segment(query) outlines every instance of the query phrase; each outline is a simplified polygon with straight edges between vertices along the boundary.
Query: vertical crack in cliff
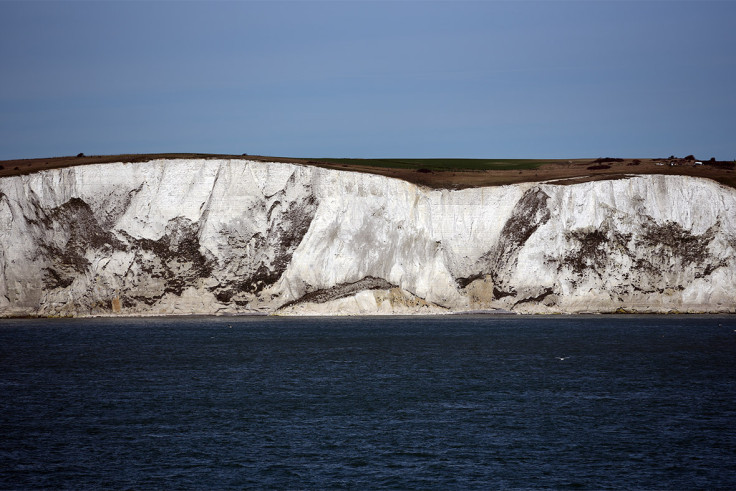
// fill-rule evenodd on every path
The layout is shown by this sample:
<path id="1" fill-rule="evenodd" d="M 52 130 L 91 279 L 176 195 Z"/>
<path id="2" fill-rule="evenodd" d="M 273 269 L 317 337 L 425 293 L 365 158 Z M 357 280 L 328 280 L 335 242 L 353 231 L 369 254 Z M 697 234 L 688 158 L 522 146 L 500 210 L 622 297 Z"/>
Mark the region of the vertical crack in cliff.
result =
<path id="1" fill-rule="evenodd" d="M 219 182 L 222 171 L 222 164 L 220 164 L 217 169 L 216 174 L 210 187 L 208 196 L 207 198 L 200 207 L 201 216 L 200 217 L 200 222 L 203 227 L 206 223 L 209 216 L 210 209 L 211 207 L 212 197 Z"/>

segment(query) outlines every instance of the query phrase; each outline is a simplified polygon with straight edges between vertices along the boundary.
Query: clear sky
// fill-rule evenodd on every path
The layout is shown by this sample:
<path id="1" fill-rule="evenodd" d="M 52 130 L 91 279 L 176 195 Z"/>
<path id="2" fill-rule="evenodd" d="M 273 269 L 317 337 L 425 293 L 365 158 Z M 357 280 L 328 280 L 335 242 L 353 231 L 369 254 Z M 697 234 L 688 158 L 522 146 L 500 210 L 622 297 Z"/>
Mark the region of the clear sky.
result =
<path id="1" fill-rule="evenodd" d="M 611 1 L 399 2 L 376 1 L 220 2 L 0 2 L 0 159 L 102 154 L 165 152 L 194 152 L 316 157 L 460 157 L 491 158 L 656 157 L 693 154 L 700 158 L 736 159 L 736 2 Z"/>

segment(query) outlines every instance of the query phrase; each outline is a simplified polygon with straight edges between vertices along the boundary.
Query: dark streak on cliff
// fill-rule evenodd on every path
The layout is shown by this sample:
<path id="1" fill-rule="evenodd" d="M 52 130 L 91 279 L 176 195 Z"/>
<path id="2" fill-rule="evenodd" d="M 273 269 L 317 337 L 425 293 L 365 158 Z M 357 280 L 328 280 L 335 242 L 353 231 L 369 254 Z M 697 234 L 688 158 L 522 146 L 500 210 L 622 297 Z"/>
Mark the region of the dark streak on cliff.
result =
<path id="1" fill-rule="evenodd" d="M 364 290 L 388 290 L 397 286 L 383 279 L 369 276 L 355 282 L 349 283 L 343 283 L 327 289 L 321 289 L 310 292 L 304 295 L 298 299 L 284 304 L 279 308 L 285 308 L 294 305 L 304 303 L 323 303 L 349 296 Z"/>
<path id="2" fill-rule="evenodd" d="M 241 306 L 248 304 L 242 294 L 251 295 L 258 294 L 278 281 L 286 270 L 292 259 L 294 252 L 301 243 L 311 224 L 317 209 L 317 200 L 311 192 L 297 201 L 288 202 L 277 198 L 269 207 L 267 213 L 268 223 L 277 225 L 269 228 L 265 235 L 259 232 L 249 237 L 242 237 L 236 231 L 222 230 L 220 233 L 226 236 L 229 249 L 228 256 L 240 259 L 236 264 L 223 265 L 229 276 L 238 276 L 239 280 L 218 285 L 211 289 L 219 302 L 226 303 L 233 302 Z M 273 251 L 273 255 L 266 255 L 265 251 Z"/>
<path id="3" fill-rule="evenodd" d="M 494 284 L 494 297 L 498 299 L 508 296 L 516 296 L 516 291 L 509 285 L 505 285 L 501 278 L 512 276 L 508 272 L 517 266 L 518 253 L 530 237 L 535 232 L 550 219 L 551 215 L 548 205 L 549 196 L 539 188 L 535 187 L 526 191 L 515 205 L 510 217 L 502 228 L 497 246 L 482 256 L 480 260 L 480 274 L 489 274 Z"/>
<path id="4" fill-rule="evenodd" d="M 46 230 L 53 230 L 64 238 L 63 243 L 42 242 L 41 248 L 47 251 L 47 256 L 51 258 L 51 263 L 45 270 L 44 283 L 47 288 L 69 287 L 76 275 L 86 273 L 90 265 L 84 254 L 89 249 L 106 249 L 110 251 L 123 248 L 122 243 L 112 234 L 101 227 L 87 203 L 78 198 L 73 198 L 67 202 L 43 215 L 38 219 Z"/>
<path id="5" fill-rule="evenodd" d="M 198 238 L 199 225 L 186 218 L 178 217 L 168 222 L 165 233 L 162 237 L 156 240 L 142 239 L 135 241 L 134 247 L 143 251 L 149 251 L 154 255 L 153 259 L 146 255 L 139 255 L 141 269 L 154 277 L 162 278 L 166 284 L 163 292 L 180 295 L 184 289 L 196 283 L 197 279 L 208 277 L 212 271 L 212 266 L 205 256 L 200 252 L 200 246 Z"/>

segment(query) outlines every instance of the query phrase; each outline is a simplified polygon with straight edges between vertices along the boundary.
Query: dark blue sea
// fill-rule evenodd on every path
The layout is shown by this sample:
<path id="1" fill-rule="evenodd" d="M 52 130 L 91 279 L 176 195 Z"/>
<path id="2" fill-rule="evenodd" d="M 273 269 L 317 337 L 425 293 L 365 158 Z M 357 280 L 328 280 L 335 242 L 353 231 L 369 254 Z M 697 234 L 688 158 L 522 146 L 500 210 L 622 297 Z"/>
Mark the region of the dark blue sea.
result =
<path id="1" fill-rule="evenodd" d="M 645 316 L 469 317 L 449 316 L 426 318 L 337 318 L 219 317 L 0 321 L 0 489 L 155 489 L 272 488 L 276 489 L 373 488 L 471 489 L 528 488 L 637 489 L 736 489 L 736 316 Z"/>

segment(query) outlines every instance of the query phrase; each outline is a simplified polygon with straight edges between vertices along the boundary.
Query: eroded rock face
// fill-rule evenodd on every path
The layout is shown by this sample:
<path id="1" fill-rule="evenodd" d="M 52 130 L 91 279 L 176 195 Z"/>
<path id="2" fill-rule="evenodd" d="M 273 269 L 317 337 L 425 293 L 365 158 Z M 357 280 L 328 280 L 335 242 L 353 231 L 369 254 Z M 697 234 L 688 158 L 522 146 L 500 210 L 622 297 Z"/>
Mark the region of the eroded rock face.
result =
<path id="1" fill-rule="evenodd" d="M 734 312 L 736 306 L 736 192 L 711 181 L 677 176 L 643 176 L 565 186 L 541 183 L 461 190 L 431 190 L 386 177 L 279 163 L 217 160 L 179 160 L 129 164 L 107 164 L 58 169 L 0 180 L 0 315 L 118 315 L 252 312 L 298 314 L 440 313 L 501 308 L 518 312 L 608 312 L 620 310 L 644 312 Z"/>

